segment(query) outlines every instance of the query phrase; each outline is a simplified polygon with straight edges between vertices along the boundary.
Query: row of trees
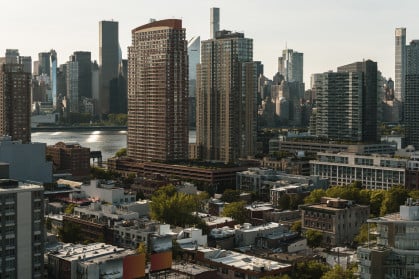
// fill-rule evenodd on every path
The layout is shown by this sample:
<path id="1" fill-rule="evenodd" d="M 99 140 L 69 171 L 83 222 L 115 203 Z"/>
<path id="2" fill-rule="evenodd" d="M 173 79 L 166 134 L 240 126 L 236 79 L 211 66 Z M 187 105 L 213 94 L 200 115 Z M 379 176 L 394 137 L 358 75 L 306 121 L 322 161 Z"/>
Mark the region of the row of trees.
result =
<path id="1" fill-rule="evenodd" d="M 319 203 L 322 197 L 332 197 L 336 198 L 339 197 L 343 199 L 353 200 L 355 203 L 363 205 L 370 205 L 370 212 L 373 217 L 382 216 L 386 214 L 397 212 L 399 211 L 399 206 L 403 204 L 409 196 L 415 199 L 419 198 L 419 190 L 408 191 L 404 187 L 400 186 L 393 187 L 388 190 L 375 190 L 361 189 L 359 183 L 354 183 L 346 186 L 335 186 L 331 187 L 326 190 L 320 189 L 314 190 L 304 199 L 304 203 L 308 204 L 313 203 Z"/>
<path id="2" fill-rule="evenodd" d="M 151 218 L 161 222 L 183 227 L 188 226 L 195 226 L 202 229 L 205 234 L 207 231 L 206 224 L 197 215 L 192 213 L 202 210 L 204 203 L 209 197 L 209 196 L 205 191 L 198 195 L 191 195 L 179 192 L 177 190 L 173 185 L 168 185 L 158 189 L 158 190 L 153 193 L 151 200 Z"/>

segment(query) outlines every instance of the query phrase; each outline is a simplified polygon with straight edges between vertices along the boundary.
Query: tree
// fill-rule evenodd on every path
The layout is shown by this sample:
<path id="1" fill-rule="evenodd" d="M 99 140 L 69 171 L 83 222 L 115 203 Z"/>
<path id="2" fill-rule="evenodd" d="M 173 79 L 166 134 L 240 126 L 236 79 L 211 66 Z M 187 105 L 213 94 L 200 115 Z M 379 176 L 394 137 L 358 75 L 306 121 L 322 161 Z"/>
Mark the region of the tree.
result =
<path id="1" fill-rule="evenodd" d="M 238 202 L 240 199 L 240 191 L 231 189 L 226 189 L 223 193 L 221 199 L 222 201 L 230 203 L 233 202 Z"/>
<path id="2" fill-rule="evenodd" d="M 375 217 L 379 216 L 380 214 L 380 209 L 384 199 L 386 195 L 386 191 L 384 190 L 372 190 L 370 196 L 370 203 L 369 201 L 370 207 L 370 214 Z"/>
<path id="3" fill-rule="evenodd" d="M 326 191 L 322 189 L 316 189 L 309 193 L 311 194 L 305 198 L 304 201 L 305 204 L 311 204 L 318 203 L 320 202 L 322 197 L 326 196 Z"/>
<path id="4" fill-rule="evenodd" d="M 74 209 L 76 206 L 76 204 L 71 203 L 67 205 L 64 211 L 64 213 L 69 215 L 72 214 L 73 214 L 74 210 Z"/>
<path id="5" fill-rule="evenodd" d="M 122 148 L 118 150 L 115 154 L 116 157 L 120 157 L 128 155 L 127 154 L 127 148 Z"/>
<path id="6" fill-rule="evenodd" d="M 376 225 L 372 223 L 368 225 L 369 224 L 365 223 L 363 224 L 362 224 L 357 235 L 355 236 L 354 241 L 360 244 L 367 242 L 368 240 L 369 231 L 374 230 L 376 227 Z M 373 240 L 377 239 L 376 238 L 375 235 L 371 235 L 371 233 L 369 237 L 370 241 Z M 368 229 L 369 227 L 369 230 Z"/>
<path id="7" fill-rule="evenodd" d="M 69 222 L 65 222 L 64 221 L 62 229 L 61 227 L 58 232 L 60 240 L 66 243 L 74 243 L 82 241 L 80 225 Z"/>
<path id="8" fill-rule="evenodd" d="M 301 232 L 302 224 L 300 220 L 298 221 L 296 221 L 291 225 L 290 230 L 294 232 L 296 232 L 300 234 Z"/>
<path id="9" fill-rule="evenodd" d="M 243 201 L 239 201 L 241 202 L 233 202 L 229 204 L 227 204 L 224 208 L 222 215 L 226 217 L 230 217 L 237 221 L 237 222 L 241 224 L 245 222 L 248 218 L 247 213 L 245 207 L 246 203 Z"/>
<path id="10" fill-rule="evenodd" d="M 404 204 L 404 203 L 409 196 L 408 192 L 404 187 L 400 186 L 396 186 L 385 192 L 385 196 L 380 209 L 380 215 L 383 216 L 386 214 L 391 213 L 398 212 L 399 210 L 400 205 Z"/>
<path id="11" fill-rule="evenodd" d="M 328 268 L 327 264 L 311 260 L 313 261 L 306 261 L 297 263 L 295 274 L 294 278 L 303 279 L 320 279 L 328 270 L 329 272 L 329 266 Z"/>
<path id="12" fill-rule="evenodd" d="M 347 269 L 345 270 L 339 265 L 335 265 L 332 269 L 326 272 L 321 278 L 322 279 L 354 279 L 358 278 L 354 275 L 354 273 L 351 269 Z"/>
<path id="13" fill-rule="evenodd" d="M 193 196 L 183 193 L 179 193 L 173 185 L 169 185 L 162 187 L 154 193 L 152 197 L 151 210 L 151 217 L 156 220 L 177 226 L 194 225 L 196 220 L 192 215 L 192 213 L 196 208 L 196 202 Z"/>
<path id="14" fill-rule="evenodd" d="M 290 196 L 288 194 L 284 193 L 279 197 L 278 201 L 278 205 L 279 209 L 284 210 L 289 210 L 290 208 Z"/>
<path id="15" fill-rule="evenodd" d="M 319 231 L 311 229 L 308 229 L 304 234 L 305 238 L 307 238 L 307 244 L 311 247 L 316 247 L 320 246 L 321 243 L 323 238 L 323 234 Z"/>

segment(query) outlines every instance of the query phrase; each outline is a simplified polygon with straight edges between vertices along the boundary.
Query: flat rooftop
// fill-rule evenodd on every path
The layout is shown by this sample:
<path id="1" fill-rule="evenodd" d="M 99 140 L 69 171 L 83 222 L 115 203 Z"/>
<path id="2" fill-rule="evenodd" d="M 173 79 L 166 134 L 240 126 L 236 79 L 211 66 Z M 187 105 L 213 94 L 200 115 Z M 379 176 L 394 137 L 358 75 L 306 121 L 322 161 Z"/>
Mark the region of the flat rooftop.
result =
<path id="1" fill-rule="evenodd" d="M 108 260 L 112 260 L 120 258 L 124 258 L 125 256 L 134 254 L 135 251 L 117 247 L 117 246 L 108 245 L 103 243 L 96 243 L 87 245 L 77 244 L 65 244 L 60 249 L 50 253 L 54 256 L 70 262 L 75 261 L 82 261 L 86 264 L 97 264 Z"/>
<path id="2" fill-rule="evenodd" d="M 205 258 L 213 262 L 219 263 L 240 269 L 246 270 L 248 269 L 252 269 L 253 266 L 266 267 L 267 270 L 277 270 L 291 267 L 291 265 L 284 263 L 280 263 L 276 261 L 272 261 L 236 252 L 211 248 L 203 248 L 198 250 L 205 254 Z"/>

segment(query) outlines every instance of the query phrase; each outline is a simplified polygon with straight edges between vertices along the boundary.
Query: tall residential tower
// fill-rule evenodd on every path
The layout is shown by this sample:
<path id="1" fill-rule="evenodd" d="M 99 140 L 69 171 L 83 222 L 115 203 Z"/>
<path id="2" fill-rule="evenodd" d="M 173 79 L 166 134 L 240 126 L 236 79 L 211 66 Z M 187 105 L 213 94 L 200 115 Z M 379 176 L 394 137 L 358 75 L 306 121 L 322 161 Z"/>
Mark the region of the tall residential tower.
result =
<path id="1" fill-rule="evenodd" d="M 178 19 L 166 19 L 168 20 L 155 21 L 132 30 L 132 45 L 128 50 L 128 120 L 127 153 L 130 158 L 140 161 L 158 161 L 163 162 L 188 159 L 188 67 L 187 44 L 185 37 L 185 30 L 182 26 L 182 21 Z"/>
<path id="2" fill-rule="evenodd" d="M 406 140 L 406 144 L 410 145 L 414 145 L 417 151 L 419 148 L 419 40 L 413 40 L 406 48 L 406 65 L 405 88 L 404 120 L 406 132 L 405 131 Z"/>
<path id="3" fill-rule="evenodd" d="M 253 61 L 253 39 L 245 38 L 243 33 L 234 33 L 224 30 L 216 33 L 216 38 L 201 42 L 201 63 L 197 68 L 196 116 L 197 134 L 197 145 L 201 158 L 205 160 L 214 160 L 226 162 L 235 162 L 240 158 L 254 155 L 254 150 L 256 135 L 257 82 L 258 64 Z"/>
<path id="4" fill-rule="evenodd" d="M 110 99 L 111 91 L 110 89 L 112 80 L 118 79 L 119 61 L 120 54 L 119 50 L 118 27 L 118 22 L 112 21 L 99 21 L 99 61 L 100 75 L 99 79 L 100 84 L 99 89 L 99 110 L 98 110 L 100 114 L 108 114 L 110 109 Z"/>

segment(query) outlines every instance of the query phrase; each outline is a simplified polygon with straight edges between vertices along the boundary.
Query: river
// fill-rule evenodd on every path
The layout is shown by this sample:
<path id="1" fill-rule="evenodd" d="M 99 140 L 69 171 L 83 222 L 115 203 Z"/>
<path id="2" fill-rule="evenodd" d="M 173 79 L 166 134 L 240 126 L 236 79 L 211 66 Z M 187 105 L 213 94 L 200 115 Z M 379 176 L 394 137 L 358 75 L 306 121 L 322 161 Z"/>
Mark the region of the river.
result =
<path id="1" fill-rule="evenodd" d="M 101 151 L 102 153 L 103 160 L 106 160 L 111 157 L 121 148 L 126 147 L 127 137 L 127 130 L 118 131 L 99 130 L 95 131 L 60 131 L 38 132 L 32 132 L 32 142 L 40 142 L 45 143 L 48 145 L 53 145 L 58 142 L 78 142 L 81 146 L 90 148 L 91 151 Z M 189 143 L 196 143 L 196 131 L 189 131 Z"/>

